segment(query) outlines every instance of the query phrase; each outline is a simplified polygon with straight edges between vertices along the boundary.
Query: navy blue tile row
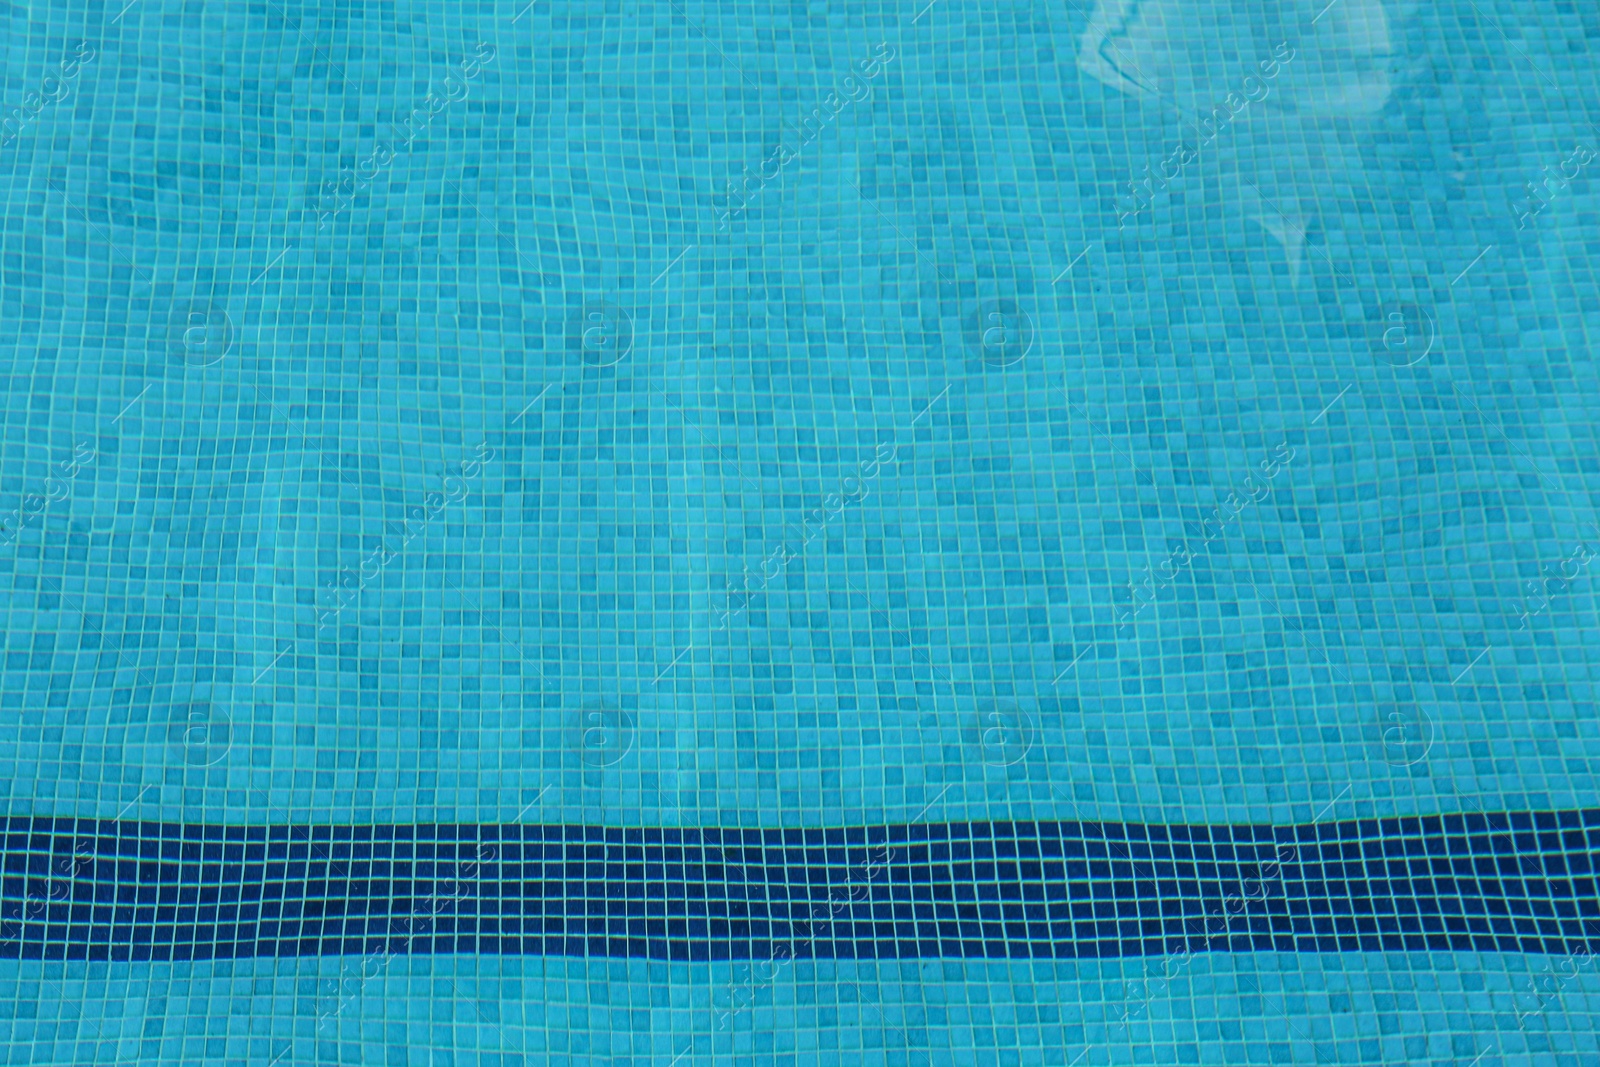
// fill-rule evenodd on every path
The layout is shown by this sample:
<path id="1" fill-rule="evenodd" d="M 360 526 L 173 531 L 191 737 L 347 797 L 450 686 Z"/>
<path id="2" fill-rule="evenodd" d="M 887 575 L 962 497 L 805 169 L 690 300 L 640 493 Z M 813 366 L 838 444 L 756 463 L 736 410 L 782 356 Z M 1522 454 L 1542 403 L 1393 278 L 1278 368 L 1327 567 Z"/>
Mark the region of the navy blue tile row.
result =
<path id="1" fill-rule="evenodd" d="M 1161 826 L 1079 823 L 973 823 L 806 830 L 705 830 L 503 825 L 289 826 L 180 825 L 39 818 L 6 818 L 0 880 L 0 956 L 57 959 L 184 959 L 374 953 L 532 953 L 688 960 L 769 958 L 1096 957 L 1246 950 L 1315 951 L 1466 949 L 1555 953 L 1600 949 L 1600 895 L 1595 876 L 1600 810 L 1433 817 L 1284 826 Z"/>

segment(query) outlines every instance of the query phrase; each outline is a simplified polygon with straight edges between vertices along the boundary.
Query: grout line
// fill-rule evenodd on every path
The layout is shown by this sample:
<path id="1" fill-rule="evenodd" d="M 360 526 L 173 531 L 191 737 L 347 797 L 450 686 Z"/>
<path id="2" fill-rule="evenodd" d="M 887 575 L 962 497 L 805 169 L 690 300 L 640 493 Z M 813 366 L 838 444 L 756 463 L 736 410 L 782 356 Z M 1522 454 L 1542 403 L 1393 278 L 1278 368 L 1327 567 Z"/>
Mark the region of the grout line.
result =
<path id="1" fill-rule="evenodd" d="M 292 642 L 289 647 L 283 650 L 252 680 L 251 685 L 257 684 L 279 661 L 293 649 L 294 645 Z"/>
<path id="2" fill-rule="evenodd" d="M 1084 250 L 1072 261 L 1066 269 L 1062 271 L 1052 283 L 1052 285 L 1058 284 L 1076 265 L 1080 261 L 1087 255 L 1090 246 L 1086 246 Z"/>
<path id="3" fill-rule="evenodd" d="M 1349 783 L 1343 790 L 1311 819 L 1310 822 L 1315 823 L 1349 793 L 1353 787 L 1353 783 Z"/>
<path id="4" fill-rule="evenodd" d="M 1350 389 L 1354 387 L 1354 382 L 1351 385 L 1347 386 L 1311 421 L 1311 425 L 1314 425 L 1322 419 L 1328 412 Z"/>
<path id="5" fill-rule="evenodd" d="M 111 420 L 111 424 L 114 425 L 124 417 L 127 413 L 153 386 L 152 384 L 147 384 L 144 390 L 125 406 L 118 415 Z"/>
<path id="6" fill-rule="evenodd" d="M 61 196 L 64 203 L 81 217 L 89 228 L 99 233 L 106 242 L 109 249 L 114 252 L 128 264 L 131 275 L 145 275 L 144 271 L 139 268 L 136 262 L 121 250 L 121 246 L 107 233 L 95 224 L 88 214 L 71 201 L 70 195 L 47 174 L 42 174 L 44 181 Z M 143 284 L 154 287 L 155 282 L 152 276 L 144 276 L 139 279 Z M 108 256 L 107 264 L 109 268 L 110 261 Z"/>
<path id="7" fill-rule="evenodd" d="M 1509 37 L 1496 21 L 1490 18 L 1471 0 L 1467 0 L 1467 3 L 1479 17 L 1493 27 L 1498 32 L 1509 48 L 1523 58 L 1539 77 L 1559 94 L 1561 89 L 1528 54 Z M 1585 111 L 1584 122 L 1593 132 L 1600 133 L 1600 129 L 1590 122 Z"/>
<path id="8" fill-rule="evenodd" d="M 1495 247 L 1492 243 L 1484 248 L 1474 260 L 1449 284 L 1451 288 L 1464 277 L 1487 253 Z"/>
<path id="9" fill-rule="evenodd" d="M 891 1022 L 882 1009 L 876 998 L 869 997 L 859 984 L 847 981 L 841 981 L 841 985 L 854 989 L 858 997 L 857 1006 L 871 1010 L 882 1022 L 884 1026 L 902 1039 L 901 1049 L 908 1054 L 914 1053 L 922 1058 L 925 1064 L 932 1065 L 932 1059 L 925 1051 L 916 1047 L 909 1035 Z"/>
<path id="10" fill-rule="evenodd" d="M 262 280 L 288 253 L 293 246 L 286 246 L 275 259 L 270 262 L 249 284 L 250 287 Z"/>
<path id="11" fill-rule="evenodd" d="M 1144 473 L 1138 466 L 1133 457 L 1119 448 L 1111 435 L 1100 430 L 1093 418 L 1088 412 L 1074 403 L 1064 387 L 1056 387 L 1072 410 L 1089 422 L 1092 431 L 1106 440 L 1115 453 L 1123 457 L 1136 475 Z"/>
<path id="12" fill-rule="evenodd" d="M 1347 386 L 1328 406 L 1324 408 L 1322 412 L 1313 420 L 1313 424 L 1321 420 L 1328 412 L 1353 386 Z M 1491 245 L 1482 252 L 1479 255 L 1461 274 L 1457 276 L 1456 281 L 1451 283 L 1452 287 L 1457 282 L 1481 260 L 1488 250 L 1492 249 L 1495 246 Z M 518 421 L 554 386 L 552 385 L 546 387 L 544 391 L 524 408 L 522 412 L 516 417 Z M 1077 263 L 1082 260 L 1089 250 L 1086 248 L 1069 266 L 1062 274 L 1057 277 L 1055 284 L 1057 283 L 1070 272 Z M 947 386 L 944 391 L 921 412 L 913 422 L 914 426 L 918 420 L 919 421 L 938 400 L 943 398 L 945 394 L 949 391 L 950 386 Z M 680 261 L 681 261 L 690 249 L 687 249 L 662 272 L 662 274 L 657 276 L 656 281 L 658 281 L 668 273 Z M 1491 650 L 1487 647 L 1464 669 L 1459 677 L 1463 676 L 1480 660 Z M 1058 676 L 1057 681 L 1067 673 L 1086 653 L 1090 648 L 1095 647 L 1091 644 L 1082 652 L 1075 659 L 1062 674 Z M 678 657 L 670 664 L 669 664 L 667 669 L 662 672 L 662 675 L 658 675 L 657 681 L 666 674 L 665 673 L 679 662 L 687 652 L 691 650 L 693 646 L 690 646 L 690 649 L 686 649 L 684 653 L 680 653 Z M 1314 24 L 1330 10 L 1337 2 L 1337 0 L 1332 0 L 1312 21 Z M 912 20 L 913 24 L 931 9 L 938 0 L 933 0 Z M 529 11 L 536 0 L 530 0 L 529 4 L 512 20 L 513 24 L 515 23 Z M 693 1047 L 692 1040 L 690 1047 L 687 1049 L 672 1061 L 674 1065 L 685 1056 L 689 1054 Z M 1329 807 L 1338 802 L 1346 794 L 1350 792 L 1351 786 L 1347 786 L 1343 792 L 1330 803 Z M 269 664 L 267 670 L 271 669 L 272 665 L 277 663 L 283 656 L 287 654 L 290 649 L 286 649 L 274 659 L 273 664 Z M 288 1053 L 289 1049 L 287 1047 L 282 1054 L 281 1052 L 278 1057 L 271 1062 L 276 1063 L 280 1060 Z M 1073 1061 L 1074 1064 L 1083 1058 L 1090 1050 L 1089 1048 L 1085 1048 L 1078 1058 Z M 135 799 L 134 803 L 148 791 L 151 786 L 146 786 Z M 533 803 L 537 803 L 539 799 L 551 788 L 547 786 L 545 789 L 540 792 L 539 797 L 536 797 Z M 138 0 L 130 0 L 128 6 L 123 9 L 124 13 L 132 7 Z M 1473 1063 L 1475 1064 L 1483 1058 L 1490 1050 L 1486 1050 L 1485 1053 L 1481 1053 Z M 123 416 L 120 413 L 113 421 L 113 424 Z M 141 392 L 140 396 L 135 398 L 134 404 L 145 394 Z M 283 254 L 280 254 L 279 259 L 282 260 L 282 255 L 287 253 L 289 249 L 286 248 Z M 257 680 L 266 673 L 265 669 Z M 146 386 L 145 393 L 149 390 L 150 386 Z M 529 809 L 527 808 L 523 809 L 524 814 Z M 120 12 L 117 17 L 118 18 L 122 17 Z M 125 414 L 128 408 L 125 408 L 123 413 Z M 271 265 L 269 265 L 268 270 L 271 270 Z M 131 403 L 129 407 L 130 409 L 133 405 Z M 522 813 L 518 813 L 520 818 Z M 939 794 L 942 798 L 943 793 Z M 690 246 L 691 249 L 696 246 Z M 266 272 L 263 272 L 263 278 Z M 656 284 L 652 281 L 652 285 Z M 530 808 L 534 805 L 530 804 Z M 947 792 L 949 787 L 946 787 Z M 277 262 L 275 259 L 274 264 Z M 1323 810 L 1326 811 L 1327 807 Z"/>
<path id="13" fill-rule="evenodd" d="M 1064 676 L 1069 672 L 1084 655 L 1095 646 L 1091 641 L 1065 669 L 1052 681 L 1052 685 L 1057 685 Z"/>
<path id="14" fill-rule="evenodd" d="M 746 75 L 742 68 L 738 66 L 700 26 L 690 19 L 675 0 L 667 0 L 675 13 L 703 39 L 718 55 L 731 68 L 739 75 L 742 80 L 759 94 L 761 90 L 760 86 Z"/>
<path id="15" fill-rule="evenodd" d="M 555 383 L 553 382 L 548 385 L 511 420 L 512 425 L 521 420 L 532 407 L 536 404 L 554 387 Z"/>
<path id="16" fill-rule="evenodd" d="M 113 822 L 120 821 L 123 816 L 138 803 L 138 802 L 150 789 L 154 787 L 155 783 L 147 784 L 127 805 L 112 818 Z"/>
<path id="17" fill-rule="evenodd" d="M 459 999 L 468 1003 L 472 1006 L 479 1019 L 500 1037 L 513 1045 L 522 1057 L 527 1057 L 527 1050 L 521 1042 L 511 1041 L 506 1033 L 498 1026 L 484 1015 L 476 1000 L 469 1000 L 462 992 L 458 986 L 447 977 L 441 974 L 439 978 L 454 991 Z"/>
<path id="18" fill-rule="evenodd" d="M 544 669 L 528 657 L 520 645 L 506 637 L 502 629 L 482 617 L 488 613 L 459 585 L 446 573 L 443 581 L 457 592 L 479 617 L 479 623 L 491 630 L 497 635 L 500 641 L 516 650 L 521 661 L 537 671 L 542 682 L 545 677 Z"/>
<path id="19" fill-rule="evenodd" d="M 1284 1008 L 1273 1005 L 1274 1009 L 1288 1024 L 1290 1029 L 1294 1031 L 1302 1040 L 1309 1044 L 1314 1054 L 1320 1062 L 1328 1062 L 1322 1055 L 1317 1041 L 1295 1024 L 1294 1020 Z M 1241 971 L 1237 976 L 1242 980 L 1247 981 L 1264 1003 L 1269 1003 L 1267 995 L 1260 985 Z M 1287 1004 L 1288 996 L 1281 994 Z"/>
<path id="20" fill-rule="evenodd" d="M 1476 664 L 1480 660 L 1490 651 L 1491 646 L 1487 646 L 1452 680 L 1452 684 L 1457 684 Z"/>
<path id="21" fill-rule="evenodd" d="M 1469 394 L 1463 391 L 1453 378 L 1447 376 L 1445 380 L 1456 394 L 1462 398 L 1473 410 L 1483 423 L 1500 435 L 1510 449 L 1527 460 L 1535 476 L 1555 493 L 1570 496 L 1557 485 L 1548 481 L 1540 470 L 1539 465 L 1527 452 L 1516 444 L 1505 432 L 1498 421 L 1492 420 L 1480 409 Z"/>
<path id="22" fill-rule="evenodd" d="M 937 261 L 925 257 L 915 241 L 907 237 L 887 214 L 878 205 L 876 200 L 866 198 L 858 183 L 849 177 L 847 173 L 840 172 L 839 176 L 858 193 L 862 195 L 863 199 L 896 235 L 908 244 L 913 255 L 927 264 L 938 278 L 944 281 L 953 283 L 954 279 L 948 278 L 939 267 Z"/>
<path id="23" fill-rule="evenodd" d="M 950 391 L 951 386 L 947 385 L 943 391 L 930 401 L 912 421 L 910 425 L 914 426 L 930 411 L 932 407 Z"/>
<path id="24" fill-rule="evenodd" d="M 688 652 L 692 651 L 694 646 L 692 644 L 685 649 L 654 678 L 652 684 L 657 684 Z"/>
<path id="25" fill-rule="evenodd" d="M 917 819 L 919 819 L 939 803 L 942 798 L 954 787 L 953 783 L 943 789 L 922 809 L 917 814 L 907 821 L 907 825 L 915 824 Z"/>
<path id="26" fill-rule="evenodd" d="M 519 823 L 523 815 L 535 806 L 552 787 L 547 784 L 534 799 L 513 817 L 512 822 L 514 824 Z"/>
<path id="27" fill-rule="evenodd" d="M 669 273 L 690 251 L 697 247 L 696 245 L 690 245 L 677 257 L 652 280 L 651 285 L 653 286 Z"/>

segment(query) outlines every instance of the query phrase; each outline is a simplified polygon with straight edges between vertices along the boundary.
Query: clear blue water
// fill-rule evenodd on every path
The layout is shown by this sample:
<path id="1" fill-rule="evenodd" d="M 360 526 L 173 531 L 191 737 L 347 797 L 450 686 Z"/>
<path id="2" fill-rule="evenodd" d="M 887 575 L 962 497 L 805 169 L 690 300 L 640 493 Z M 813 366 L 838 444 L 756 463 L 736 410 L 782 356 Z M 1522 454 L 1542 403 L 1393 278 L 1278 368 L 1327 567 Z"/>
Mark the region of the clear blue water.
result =
<path id="1" fill-rule="evenodd" d="M 1579 2 L 1004 0 L 758 4 L 616 2 L 311 4 L 53 1 L 0 7 L 0 608 L 0 787 L 7 814 L 195 824 L 569 823 L 621 827 L 826 827 L 973 820 L 1286 823 L 1596 806 L 1600 455 L 1597 7 Z M 1591 957 L 1457 951 L 1234 952 L 1160 959 L 800 961 L 785 966 L 466 952 L 399 956 L 329 994 L 351 955 L 197 961 L 0 960 L 0 1063 L 125 1064 L 1596 1064 L 1600 986 Z"/>

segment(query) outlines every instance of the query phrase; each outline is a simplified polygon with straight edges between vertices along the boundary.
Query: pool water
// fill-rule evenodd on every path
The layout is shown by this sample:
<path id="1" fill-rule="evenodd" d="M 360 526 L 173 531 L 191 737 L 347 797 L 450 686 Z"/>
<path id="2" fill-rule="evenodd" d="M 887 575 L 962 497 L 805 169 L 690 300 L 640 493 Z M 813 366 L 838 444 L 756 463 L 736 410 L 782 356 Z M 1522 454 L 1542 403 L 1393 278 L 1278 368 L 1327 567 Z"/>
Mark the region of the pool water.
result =
<path id="1" fill-rule="evenodd" d="M 0 1064 L 508 1064 L 1600 1064 L 1600 894 L 1591 872 L 1600 844 L 1600 569 L 1599 6 L 1558 0 L 956 0 L 765 4 L 630 0 L 343 4 L 51 0 L 0 6 L 0 794 Z"/>

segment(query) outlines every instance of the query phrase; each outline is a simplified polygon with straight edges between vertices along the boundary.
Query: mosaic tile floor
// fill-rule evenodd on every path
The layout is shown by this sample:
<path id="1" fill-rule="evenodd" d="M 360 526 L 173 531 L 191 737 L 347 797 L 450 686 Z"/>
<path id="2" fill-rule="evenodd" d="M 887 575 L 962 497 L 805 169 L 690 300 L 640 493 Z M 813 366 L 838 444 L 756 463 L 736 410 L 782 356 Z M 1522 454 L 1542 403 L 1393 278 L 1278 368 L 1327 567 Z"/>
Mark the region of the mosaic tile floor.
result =
<path id="1" fill-rule="evenodd" d="M 1592 876 L 1600 751 L 1600 491 L 1598 6 L 1566 0 L 901 0 L 756 4 L 639 0 L 352 4 L 0 1 L 0 1064 L 580 1065 L 1599 1064 L 1600 892 Z"/>

